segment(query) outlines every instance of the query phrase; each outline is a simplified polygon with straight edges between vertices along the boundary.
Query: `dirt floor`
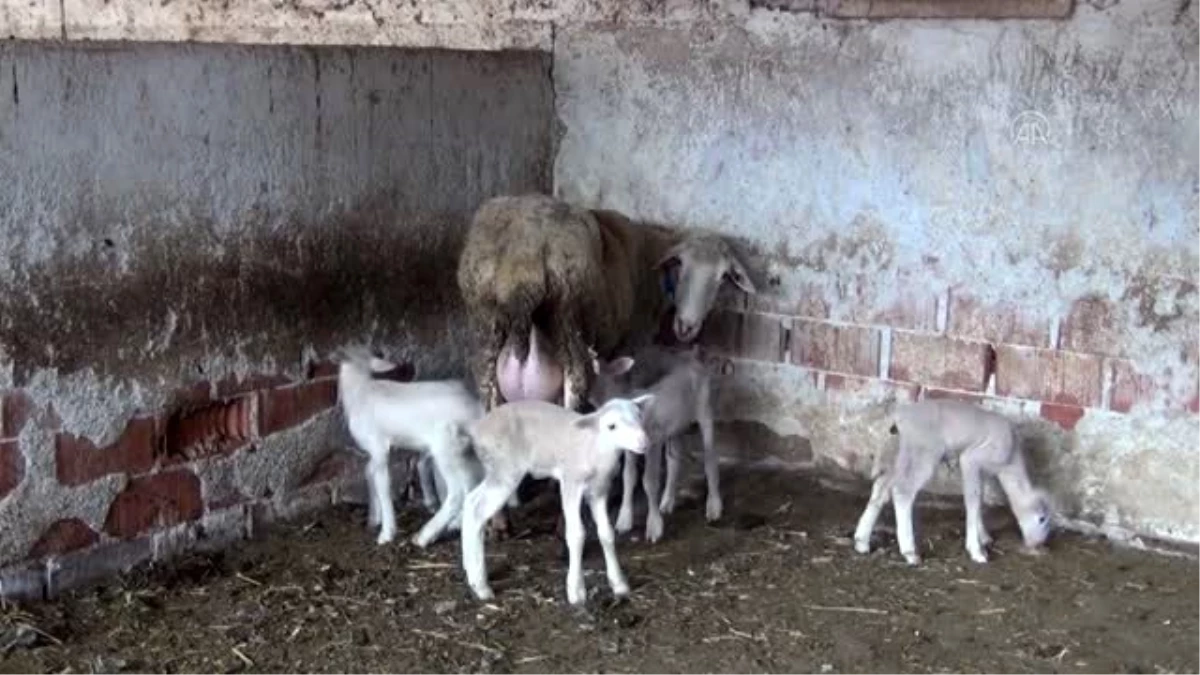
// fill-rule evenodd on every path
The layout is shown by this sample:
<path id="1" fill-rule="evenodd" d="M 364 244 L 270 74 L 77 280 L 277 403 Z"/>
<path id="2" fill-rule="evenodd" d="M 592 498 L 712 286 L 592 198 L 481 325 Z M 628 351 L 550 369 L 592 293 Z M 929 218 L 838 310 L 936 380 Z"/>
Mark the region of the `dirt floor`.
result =
<path id="1" fill-rule="evenodd" d="M 875 554 L 859 557 L 848 540 L 864 498 L 823 489 L 813 479 L 729 471 L 723 483 L 728 515 L 717 527 L 704 524 L 701 503 L 688 499 L 667 523 L 667 537 L 656 546 L 625 538 L 618 548 L 633 590 L 630 601 L 613 604 L 597 544 L 590 540 L 585 560 L 590 597 L 586 611 L 565 605 L 565 562 L 553 532 L 555 507 L 514 513 L 515 539 L 488 544 L 489 572 L 498 597 L 490 605 L 472 602 L 460 571 L 457 539 L 445 540 L 425 553 L 403 544 L 377 548 L 364 526 L 365 509 L 346 507 L 276 528 L 265 538 L 217 555 L 193 556 L 43 605 L 5 608 L 0 622 L 33 624 L 50 636 L 34 647 L 14 647 L 0 662 L 4 672 L 414 672 L 1198 672 L 1198 568 L 1196 559 L 1118 549 L 1102 541 L 1060 534 L 1045 557 L 1022 555 L 1014 522 L 1002 513 L 988 514 L 998 540 L 989 566 L 972 565 L 962 548 L 962 515 L 954 510 L 923 508 L 918 515 L 926 562 L 915 570 L 904 565 L 895 549 L 890 510 L 884 511 Z M 402 513 L 403 532 L 412 532 L 426 514 L 415 508 Z"/>

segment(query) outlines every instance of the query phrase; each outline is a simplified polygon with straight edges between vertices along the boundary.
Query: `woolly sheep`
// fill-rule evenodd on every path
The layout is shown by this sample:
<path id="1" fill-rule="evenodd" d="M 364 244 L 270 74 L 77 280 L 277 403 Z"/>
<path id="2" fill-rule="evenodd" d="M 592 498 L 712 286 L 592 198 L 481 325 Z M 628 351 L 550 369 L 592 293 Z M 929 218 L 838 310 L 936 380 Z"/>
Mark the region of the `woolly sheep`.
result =
<path id="1" fill-rule="evenodd" d="M 595 361 L 596 378 L 589 393 L 591 403 L 598 406 L 610 399 L 644 393 L 654 394 L 654 403 L 645 410 L 644 424 L 651 441 L 651 448 L 644 454 L 643 485 L 647 500 L 646 540 L 657 543 L 663 532 L 663 515 L 673 512 L 680 464 L 678 437 L 695 423 L 699 426 L 704 449 L 704 463 L 707 486 L 706 520 L 716 521 L 723 515 L 719 484 L 719 458 L 713 443 L 713 416 L 711 402 L 711 377 L 694 351 L 673 350 L 657 346 L 647 346 L 632 357 L 621 357 L 609 362 Z M 616 527 L 618 532 L 629 532 L 633 525 L 633 496 L 636 486 L 638 465 L 636 456 L 628 452 L 624 458 L 623 491 Z M 666 445 L 667 481 L 659 502 L 660 470 Z"/>
<path id="2" fill-rule="evenodd" d="M 586 591 L 581 569 L 584 534 L 581 515 L 581 500 L 587 499 L 603 550 L 609 583 L 616 597 L 628 595 L 629 589 L 617 557 L 614 532 L 607 513 L 607 498 L 613 474 L 622 451 L 645 453 L 649 440 L 641 422 L 646 407 L 654 400 L 652 394 L 631 399 L 612 399 L 590 415 L 583 415 L 551 403 L 532 400 L 503 404 L 466 428 L 466 433 L 485 469 L 485 479 L 466 497 L 461 530 L 463 565 L 470 588 L 481 601 L 494 597 L 487 580 L 483 535 L 484 522 L 497 512 L 527 474 L 537 478 L 553 478 L 559 481 L 569 554 L 566 597 L 573 606 L 585 601 Z"/>
<path id="3" fill-rule="evenodd" d="M 445 484 L 445 497 L 436 513 L 418 532 L 413 541 L 420 547 L 429 546 L 445 529 L 457 527 L 464 495 L 482 479 L 482 468 L 462 439 L 460 428 L 463 424 L 480 418 L 483 413 L 480 403 L 461 380 L 402 382 L 373 378 L 371 373 L 391 369 L 394 365 L 366 354 L 365 350 L 349 349 L 339 366 L 338 395 L 352 439 L 370 456 L 366 468 L 369 503 L 368 525 L 381 527 L 376 543 L 383 545 L 393 540 L 396 528 L 388 462 L 392 445 L 413 449 L 428 455 Z"/>
<path id="4" fill-rule="evenodd" d="M 580 408 L 592 379 L 588 347 L 608 358 L 620 348 L 629 353 L 652 337 L 669 304 L 661 270 L 678 265 L 677 273 L 665 278 L 678 280 L 674 293 L 675 310 L 674 333 L 683 342 L 693 341 L 711 308 L 723 279 L 728 279 L 747 293 L 757 292 L 743 266 L 720 236 L 705 233 L 673 231 L 661 226 L 634 223 L 615 211 L 584 209 L 545 195 L 498 196 L 483 203 L 473 217 L 458 267 L 457 280 L 467 311 L 476 345 L 471 369 L 486 411 L 501 403 L 496 371 L 503 369 L 502 354 L 525 364 L 534 325 L 546 333 L 548 355 L 562 367 L 562 404 L 573 411 Z"/>
<path id="5" fill-rule="evenodd" d="M 894 452 L 877 458 L 872 492 L 868 503 L 858 522 L 854 537 L 856 551 L 867 554 L 870 549 L 870 536 L 881 510 L 890 500 L 894 502 L 897 541 L 901 552 L 910 565 L 920 564 L 913 533 L 913 504 L 919 492 L 933 475 L 938 465 L 950 457 L 957 456 L 962 476 L 966 519 L 966 549 L 973 562 L 987 563 L 985 549 L 992 542 L 982 520 L 983 475 L 988 474 L 997 478 L 1017 519 L 1027 549 L 1037 549 L 1047 540 L 1050 531 L 1051 507 L 1045 493 L 1031 485 L 1015 425 L 1005 417 L 973 404 L 949 400 L 927 400 L 900 406 L 895 413 L 891 433 L 898 436 L 898 446 Z"/>

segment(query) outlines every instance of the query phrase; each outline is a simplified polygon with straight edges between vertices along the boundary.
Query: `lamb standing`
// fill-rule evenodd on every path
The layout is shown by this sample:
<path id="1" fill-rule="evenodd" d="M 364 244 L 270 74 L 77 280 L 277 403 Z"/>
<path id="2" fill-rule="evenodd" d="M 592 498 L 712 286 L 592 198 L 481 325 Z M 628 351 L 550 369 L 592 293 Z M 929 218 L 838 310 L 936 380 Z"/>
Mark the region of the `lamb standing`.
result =
<path id="1" fill-rule="evenodd" d="M 913 504 L 919 492 L 933 475 L 938 465 L 949 456 L 957 455 L 962 477 L 966 519 L 966 548 L 972 560 L 979 563 L 988 562 L 984 550 L 992 542 L 982 520 L 983 474 L 993 475 L 997 478 L 1018 521 L 1026 547 L 1031 550 L 1040 547 L 1049 536 L 1051 507 L 1046 495 L 1031 485 L 1015 425 L 1005 417 L 972 404 L 949 400 L 927 400 L 899 406 L 890 431 L 900 437 L 894 455 L 877 457 L 871 497 L 858 522 L 854 537 L 856 551 L 866 554 L 870 549 L 870 536 L 881 510 L 891 499 L 894 503 L 898 545 L 908 564 L 920 564 L 913 532 Z"/>
<path id="2" fill-rule="evenodd" d="M 437 511 L 415 536 L 414 543 L 421 547 L 429 546 L 445 529 L 457 526 L 465 493 L 482 479 L 482 468 L 459 433 L 462 425 L 480 418 L 483 413 L 482 406 L 461 380 L 402 382 L 372 378 L 372 372 L 394 367 L 385 361 L 372 358 L 362 350 L 349 350 L 339 367 L 338 394 L 352 439 L 370 456 L 366 468 L 369 503 L 368 524 L 381 527 L 376 543 L 385 544 L 393 540 L 396 528 L 388 459 L 392 445 L 413 449 L 428 455 L 445 485 L 445 494 Z M 423 488 L 434 479 L 426 468 L 422 474 Z M 432 494 L 424 496 L 429 506 Z"/>
<path id="3" fill-rule="evenodd" d="M 634 399 L 612 399 L 591 415 L 583 415 L 548 402 L 531 400 L 503 404 L 465 429 L 485 470 L 485 480 L 467 495 L 461 530 L 463 566 L 471 589 L 480 601 L 494 597 L 487 580 L 483 532 L 484 523 L 501 508 L 526 475 L 556 479 L 560 485 L 569 557 L 567 596 L 570 604 L 580 604 L 587 596 L 581 569 L 584 535 L 580 506 L 585 494 L 603 550 L 608 580 L 616 597 L 628 595 L 629 588 L 617 559 L 614 532 L 607 513 L 607 498 L 611 480 L 622 451 L 645 453 L 649 440 L 642 423 L 643 413 L 654 397 L 647 394 Z"/>
<path id="4" fill-rule="evenodd" d="M 707 486 L 706 519 L 711 522 L 720 519 L 723 509 L 719 485 L 719 458 L 713 443 L 713 417 L 711 401 L 711 376 L 693 351 L 672 350 L 656 346 L 649 346 L 639 351 L 635 357 L 621 357 L 609 362 L 595 361 L 596 379 L 589 393 L 590 402 L 598 406 L 616 397 L 626 397 L 635 393 L 654 394 L 654 402 L 645 411 L 644 424 L 652 446 L 645 454 L 642 482 L 647 498 L 646 540 L 657 543 L 663 532 L 663 515 L 673 512 L 680 464 L 679 436 L 694 424 L 699 426 L 704 449 L 704 464 Z M 616 526 L 618 532 L 629 532 L 633 525 L 633 496 L 636 486 L 638 464 L 635 456 L 631 452 L 625 456 L 622 499 Z M 660 473 L 665 444 L 667 463 L 667 482 L 659 503 Z"/>
<path id="5" fill-rule="evenodd" d="M 583 209 L 545 195 L 498 196 L 481 204 L 472 221 L 458 266 L 457 281 L 466 306 L 476 344 L 471 368 L 486 411 L 500 404 L 502 389 L 528 399 L 549 400 L 561 390 L 563 406 L 574 411 L 580 407 L 593 379 L 588 347 L 608 358 L 619 349 L 628 353 L 650 340 L 670 303 L 661 271 L 678 266 L 666 279 L 679 279 L 673 293 L 676 310 L 674 333 L 684 343 L 695 339 L 725 278 L 751 294 L 756 290 L 744 268 L 719 236 L 697 232 L 677 232 L 661 226 L 637 225 L 614 211 Z M 534 328 L 544 333 L 546 351 L 530 359 L 531 346 L 540 348 Z"/>

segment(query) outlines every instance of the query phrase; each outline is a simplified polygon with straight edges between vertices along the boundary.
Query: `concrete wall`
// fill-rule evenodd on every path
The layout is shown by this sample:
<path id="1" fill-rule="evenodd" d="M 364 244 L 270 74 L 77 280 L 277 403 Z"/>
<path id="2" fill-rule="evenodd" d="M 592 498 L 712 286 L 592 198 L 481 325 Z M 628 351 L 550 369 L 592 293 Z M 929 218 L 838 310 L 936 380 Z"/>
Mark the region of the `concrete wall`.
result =
<path id="1" fill-rule="evenodd" d="M 886 435 L 885 415 L 895 400 L 945 395 L 979 401 L 1021 417 L 1042 480 L 1048 482 L 1068 517 L 1114 531 L 1198 541 L 1197 357 L 1197 8 L 1193 2 L 1126 0 L 1103 10 L 1080 4 L 1069 21 L 924 21 L 850 22 L 759 9 L 736 21 L 677 26 L 561 29 L 554 50 L 558 113 L 565 132 L 555 164 L 556 193 L 566 198 L 657 221 L 713 228 L 743 241 L 765 293 L 744 307 L 735 301 L 709 324 L 704 342 L 723 355 L 723 416 L 767 424 L 775 433 L 809 439 L 816 462 L 864 476 Z M 954 482 L 943 474 L 934 488 L 951 491 Z"/>
<path id="2" fill-rule="evenodd" d="M 554 138 L 549 55 L 528 52 L 482 53 L 320 48 L 6 43 L 0 47 L 0 403 L 0 566 L 32 560 L 10 569 L 5 592 L 53 588 L 205 538 L 212 541 L 240 535 L 260 518 L 326 503 L 355 462 L 335 450 L 346 440 L 332 408 L 337 390 L 327 361 L 332 350 L 351 341 L 370 340 L 424 378 L 461 373 L 460 313 L 452 274 L 465 221 L 482 200 L 500 191 L 548 190 Z"/>

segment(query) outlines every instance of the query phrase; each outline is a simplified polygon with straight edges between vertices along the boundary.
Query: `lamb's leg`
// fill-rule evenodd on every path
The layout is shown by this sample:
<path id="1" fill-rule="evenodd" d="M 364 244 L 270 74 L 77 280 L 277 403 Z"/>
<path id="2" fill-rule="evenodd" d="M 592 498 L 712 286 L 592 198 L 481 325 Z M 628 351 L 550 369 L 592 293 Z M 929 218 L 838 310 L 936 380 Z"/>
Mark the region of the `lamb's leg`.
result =
<path id="1" fill-rule="evenodd" d="M 487 580 L 483 527 L 487 521 L 503 504 L 514 487 L 513 482 L 489 476 L 466 496 L 462 515 L 461 538 L 463 568 L 470 587 L 477 598 L 483 602 L 494 597 Z"/>
<path id="2" fill-rule="evenodd" d="M 886 473 L 877 477 L 873 483 L 871 496 L 858 522 L 854 536 L 855 551 L 865 554 L 870 552 L 870 540 L 874 527 L 883 508 L 891 500 L 890 479 L 890 474 Z"/>
<path id="3" fill-rule="evenodd" d="M 607 577 L 611 588 L 616 597 L 626 597 L 629 593 L 629 587 L 619 563 L 615 543 L 615 535 L 607 513 L 607 481 L 601 481 L 599 489 L 589 490 L 589 507 L 596 525 L 598 538 L 601 544 L 605 560 Z"/>
<path id="4" fill-rule="evenodd" d="M 973 456 L 974 449 L 969 449 L 961 455 L 959 462 L 962 478 L 962 487 L 966 518 L 965 546 L 970 557 L 975 563 L 986 563 L 988 559 L 984 549 L 980 528 L 982 517 L 982 474 L 978 463 Z"/>
<path id="5" fill-rule="evenodd" d="M 441 473 L 446 483 L 447 493 L 435 515 L 422 527 L 413 540 L 414 544 L 421 548 L 425 548 L 436 540 L 447 528 L 451 523 L 459 519 L 470 478 L 470 469 L 464 464 L 467 460 L 462 448 L 456 447 L 458 441 L 452 437 L 447 441 L 450 445 L 436 449 L 429 454 L 437 471 Z"/>
<path id="6" fill-rule="evenodd" d="M 374 528 L 379 526 L 380 522 L 380 515 L 379 498 L 376 492 L 375 484 L 372 475 L 372 466 L 369 460 L 364 468 L 365 480 L 367 489 L 368 503 L 368 511 L 367 520 L 368 528 Z"/>
<path id="7" fill-rule="evenodd" d="M 420 487 L 422 494 L 422 501 L 425 508 L 431 512 L 435 512 L 439 505 L 439 496 L 437 489 L 432 456 L 423 452 L 418 461 L 417 466 Z"/>
<path id="8" fill-rule="evenodd" d="M 580 510 L 584 489 L 582 485 L 567 481 L 562 481 L 561 488 L 562 510 L 564 519 L 569 557 L 567 580 L 567 597 L 570 604 L 577 605 L 586 600 L 586 589 L 582 573 L 582 555 L 585 541 L 585 537 Z"/>
<path id="9" fill-rule="evenodd" d="M 659 507 L 661 472 L 664 451 L 662 444 L 655 444 L 645 453 L 643 472 L 643 489 L 646 494 L 647 510 L 645 537 L 648 542 L 655 543 L 661 539 L 664 527 L 663 517 Z"/>
<path id="10" fill-rule="evenodd" d="M 679 447 L 680 440 L 676 437 L 665 441 L 666 471 L 666 478 L 660 505 L 660 511 L 665 515 L 669 515 L 674 511 L 681 460 L 681 451 Z"/>
<path id="11" fill-rule="evenodd" d="M 626 533 L 632 530 L 633 524 L 634 494 L 636 489 L 638 464 L 636 454 L 631 452 L 623 452 L 624 463 L 623 472 L 623 489 L 620 507 L 616 524 L 616 532 Z"/>
<path id="12" fill-rule="evenodd" d="M 893 507 L 896 520 L 897 539 L 901 553 L 909 564 L 916 565 L 921 562 L 915 540 L 913 522 L 913 507 L 917 496 L 934 473 L 944 453 L 914 452 L 905 442 L 905 438 L 901 437 L 898 451 L 897 470 L 892 488 Z"/>
<path id="13" fill-rule="evenodd" d="M 719 455 L 714 443 L 713 421 L 711 416 L 704 416 L 699 421 L 703 446 L 704 467 L 707 485 L 706 518 L 710 523 L 720 519 L 723 511 L 723 505 L 720 492 Z"/>
<path id="14" fill-rule="evenodd" d="M 390 473 L 388 463 L 388 446 L 374 439 L 367 449 L 370 457 L 366 469 L 369 483 L 374 494 L 377 512 L 379 519 L 380 531 L 376 542 L 381 545 L 388 543 L 394 539 L 396 526 L 390 479 Z"/>

